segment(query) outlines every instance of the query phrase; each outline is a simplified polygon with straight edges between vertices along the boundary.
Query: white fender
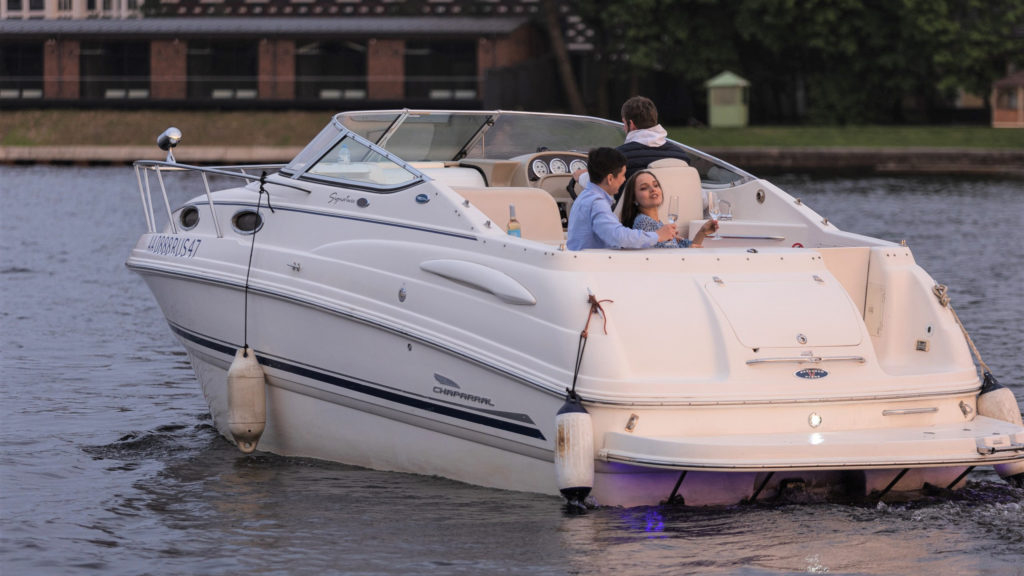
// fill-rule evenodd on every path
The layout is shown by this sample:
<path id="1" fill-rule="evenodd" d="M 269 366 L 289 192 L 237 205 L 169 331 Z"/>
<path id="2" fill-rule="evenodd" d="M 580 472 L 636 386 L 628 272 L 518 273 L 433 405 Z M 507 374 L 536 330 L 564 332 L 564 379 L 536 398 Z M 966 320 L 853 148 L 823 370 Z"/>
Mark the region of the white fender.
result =
<path id="1" fill-rule="evenodd" d="M 977 401 L 978 414 L 987 417 L 1012 423 L 1024 427 L 1021 411 L 1014 395 L 1008 388 L 1003 386 L 987 371 L 984 375 L 984 383 Z M 1019 487 L 1024 487 L 1024 461 L 993 465 L 994 470 L 1006 481 Z"/>
<path id="2" fill-rule="evenodd" d="M 265 375 L 251 348 L 238 349 L 227 374 L 228 404 L 229 411 L 228 422 L 230 431 L 240 450 L 247 454 L 253 452 L 265 428 L 266 416 Z"/>
<path id="3" fill-rule="evenodd" d="M 1020 426 L 1024 426 L 1020 409 L 1013 393 L 1007 388 L 1001 387 L 980 394 L 977 401 L 978 413 L 983 416 L 1016 424 Z"/>
<path id="4" fill-rule="evenodd" d="M 571 393 L 556 415 L 555 462 L 557 485 L 562 495 L 571 502 L 582 503 L 591 491 L 594 481 L 594 451 L 593 428 L 591 417 L 583 406 L 579 397 Z"/>

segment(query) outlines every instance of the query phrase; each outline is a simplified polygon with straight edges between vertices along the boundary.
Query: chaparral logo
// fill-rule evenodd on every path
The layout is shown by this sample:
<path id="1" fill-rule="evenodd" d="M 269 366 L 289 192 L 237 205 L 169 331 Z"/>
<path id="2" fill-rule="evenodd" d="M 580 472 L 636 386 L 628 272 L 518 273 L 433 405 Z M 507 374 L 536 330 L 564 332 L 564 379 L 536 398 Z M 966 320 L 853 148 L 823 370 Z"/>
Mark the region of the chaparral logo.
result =
<path id="1" fill-rule="evenodd" d="M 819 379 L 827 377 L 829 373 L 826 370 L 818 368 L 807 368 L 795 372 L 795 375 L 800 378 L 807 379 Z"/>
<path id="2" fill-rule="evenodd" d="M 482 404 L 488 406 L 494 406 L 492 399 L 462 392 L 459 385 L 452 380 L 444 376 L 434 373 L 435 381 L 444 386 L 433 386 L 432 392 L 438 395 L 450 397 L 467 402 Z"/>

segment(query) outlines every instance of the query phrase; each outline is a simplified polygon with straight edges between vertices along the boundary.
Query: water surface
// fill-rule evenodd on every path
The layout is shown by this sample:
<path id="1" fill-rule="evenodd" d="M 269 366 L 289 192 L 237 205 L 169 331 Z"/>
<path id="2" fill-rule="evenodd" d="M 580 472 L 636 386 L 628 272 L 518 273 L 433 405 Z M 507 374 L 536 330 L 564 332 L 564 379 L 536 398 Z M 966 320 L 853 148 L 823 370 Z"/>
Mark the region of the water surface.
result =
<path id="1" fill-rule="evenodd" d="M 373 471 L 337 464 L 259 454 L 245 457 L 214 432 L 190 365 L 141 279 L 124 268 L 123 260 L 145 226 L 133 173 L 128 167 L 0 167 L 0 566 L 2 574 L 367 574 L 779 574 L 804 572 L 842 574 L 1024 574 L 1024 491 L 1007 486 L 991 471 L 974 471 L 962 492 L 929 494 L 916 501 L 860 504 L 774 503 L 718 509 L 602 508 L 580 517 L 562 513 L 559 498 L 479 488 L 436 478 Z M 818 178 L 783 176 L 773 179 L 843 229 L 898 241 L 906 238 L 917 259 L 938 282 L 949 285 L 953 303 L 993 372 L 1024 402 L 1024 295 L 1024 182 L 1017 180 L 937 178 Z"/>

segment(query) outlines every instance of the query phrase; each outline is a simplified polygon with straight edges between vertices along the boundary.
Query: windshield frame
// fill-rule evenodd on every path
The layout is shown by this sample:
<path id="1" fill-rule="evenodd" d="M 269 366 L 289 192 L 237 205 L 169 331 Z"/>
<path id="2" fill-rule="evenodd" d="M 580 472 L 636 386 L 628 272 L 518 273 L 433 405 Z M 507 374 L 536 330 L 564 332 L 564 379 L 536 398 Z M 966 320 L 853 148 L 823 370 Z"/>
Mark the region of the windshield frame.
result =
<path id="1" fill-rule="evenodd" d="M 343 126 L 336 117 L 290 162 L 279 171 L 293 180 L 302 180 L 380 193 L 393 193 L 432 179 L 403 159 Z M 311 172 L 345 141 L 355 142 L 407 172 L 412 178 L 394 184 L 380 183 L 358 179 L 349 179 L 338 176 L 328 176 Z"/>
<path id="2" fill-rule="evenodd" d="M 281 171 L 298 178 L 311 163 L 317 161 L 347 133 L 373 145 L 374 149 L 394 162 L 407 167 L 416 162 L 457 162 L 464 159 L 516 159 L 547 151 L 565 151 L 585 154 L 596 146 L 620 147 L 625 138 L 625 130 L 621 122 L 589 116 L 536 112 L 495 110 L 402 109 L 348 111 L 336 114 L 326 128 Z M 451 125 L 451 118 L 478 117 L 479 124 L 467 123 L 442 142 L 426 142 L 427 152 L 422 159 L 407 160 L 397 153 L 388 150 L 393 138 L 404 135 L 403 128 L 414 130 L 416 124 Z M 755 179 L 753 175 L 718 158 L 669 138 L 667 141 L 679 146 L 695 161 L 690 163 L 699 172 L 703 188 L 730 188 Z M 553 131 L 555 137 L 566 135 L 567 139 L 551 143 L 553 148 L 543 142 L 548 136 L 530 131 L 540 126 L 557 128 L 562 123 L 580 126 L 580 131 Z M 493 130 L 499 131 L 509 125 L 520 137 L 506 139 L 508 153 L 493 153 L 494 144 L 484 144 L 500 137 Z M 323 135 L 330 130 L 335 131 L 335 138 L 325 147 Z M 585 141 L 587 136 L 597 134 L 596 141 Z M 430 133 L 417 137 L 431 139 Z M 301 160 L 307 164 L 300 172 Z M 437 147 L 436 156 L 431 152 Z"/>

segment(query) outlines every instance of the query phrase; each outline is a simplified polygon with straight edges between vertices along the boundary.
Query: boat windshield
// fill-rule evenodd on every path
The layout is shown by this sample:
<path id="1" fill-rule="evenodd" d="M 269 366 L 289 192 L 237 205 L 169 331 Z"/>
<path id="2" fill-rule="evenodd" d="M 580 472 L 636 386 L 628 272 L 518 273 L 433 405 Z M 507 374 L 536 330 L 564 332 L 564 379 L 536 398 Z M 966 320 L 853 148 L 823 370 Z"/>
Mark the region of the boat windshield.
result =
<path id="1" fill-rule="evenodd" d="M 405 162 L 450 162 L 465 159 L 511 159 L 549 150 L 584 153 L 599 146 L 617 147 L 623 143 L 625 134 L 621 123 L 591 117 L 525 112 L 487 111 L 433 111 L 392 110 L 388 111 L 357 111 L 338 114 L 333 120 L 283 171 L 299 176 L 325 155 L 325 151 L 338 144 L 338 138 L 346 129 Z M 718 159 L 684 145 L 705 187 L 728 187 L 749 180 L 752 176 Z"/>
<path id="2" fill-rule="evenodd" d="M 506 112 L 416 111 L 394 111 L 390 112 L 345 113 L 337 116 L 342 125 L 407 161 L 456 161 L 465 158 L 507 159 L 544 150 L 587 152 L 592 147 L 621 145 L 624 136 L 621 125 L 596 118 L 550 114 Z"/>

